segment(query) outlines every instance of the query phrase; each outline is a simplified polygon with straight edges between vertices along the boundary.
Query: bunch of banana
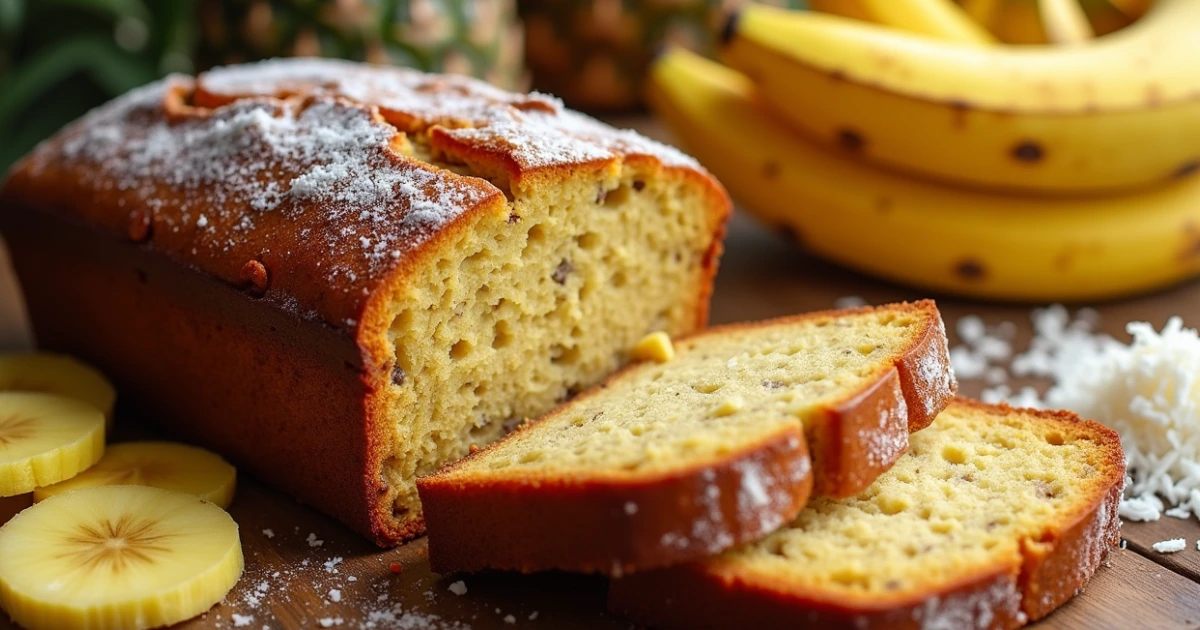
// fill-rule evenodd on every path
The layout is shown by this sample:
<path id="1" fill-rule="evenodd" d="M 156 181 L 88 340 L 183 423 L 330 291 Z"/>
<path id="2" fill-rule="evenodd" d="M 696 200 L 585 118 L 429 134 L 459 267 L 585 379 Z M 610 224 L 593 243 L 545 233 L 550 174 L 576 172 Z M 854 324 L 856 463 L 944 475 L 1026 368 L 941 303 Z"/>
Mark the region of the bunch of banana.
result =
<path id="1" fill-rule="evenodd" d="M 97 371 L 68 357 L 40 354 L 0 356 L 0 497 L 32 492 L 35 503 L 0 527 L 0 608 L 27 630 L 101 628 L 141 629 L 176 624 L 208 610 L 230 591 L 242 573 L 243 559 L 237 525 L 223 509 L 232 501 L 237 471 L 216 455 L 194 447 L 168 443 L 124 443 L 105 448 L 105 425 L 116 396 L 112 387 Z"/>
<path id="2" fill-rule="evenodd" d="M 683 144 L 723 182 L 740 203 L 766 223 L 793 231 L 808 249 L 825 258 L 866 273 L 925 288 L 991 299 L 1043 301 L 1096 299 L 1128 295 L 1171 284 L 1200 273 L 1200 178 L 1185 178 L 1140 192 L 1117 196 L 1071 197 L 1003 194 L 912 177 L 864 163 L 852 150 L 863 148 L 864 138 L 847 133 L 840 146 L 825 146 L 782 125 L 766 109 L 767 94 L 741 73 L 682 51 L 668 51 L 652 67 L 649 95 L 652 107 L 667 121 Z M 822 89 L 803 97 L 837 106 L 822 99 Z M 835 88 L 847 80 L 834 75 L 825 80 Z"/>
<path id="3" fill-rule="evenodd" d="M 969 185 L 1036 193 L 1087 194 L 1154 186 L 1193 172 L 1200 163 L 1200 73 L 1195 72 L 1195 60 L 1200 58 L 1200 1 L 1164 0 L 1142 20 L 1116 34 L 1068 47 L 966 46 L 832 15 L 749 7 L 731 24 L 723 54 L 728 64 L 754 78 L 765 102 L 789 123 L 815 140 L 853 150 L 860 158 L 908 172 Z"/>

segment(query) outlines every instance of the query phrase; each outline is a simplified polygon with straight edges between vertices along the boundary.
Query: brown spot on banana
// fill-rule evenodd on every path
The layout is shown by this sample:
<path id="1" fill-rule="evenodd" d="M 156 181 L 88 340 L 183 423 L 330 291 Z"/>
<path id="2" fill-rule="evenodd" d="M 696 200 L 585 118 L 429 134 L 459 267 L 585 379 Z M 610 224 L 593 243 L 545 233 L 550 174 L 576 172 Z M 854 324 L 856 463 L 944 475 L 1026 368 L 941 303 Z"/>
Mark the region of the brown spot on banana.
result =
<path id="1" fill-rule="evenodd" d="M 1154 107 L 1161 105 L 1163 101 L 1162 88 L 1157 84 L 1148 84 L 1145 89 L 1145 101 L 1149 106 Z"/>
<path id="2" fill-rule="evenodd" d="M 967 117 L 972 108 L 971 104 L 964 100 L 956 100 L 950 100 L 948 104 L 952 112 L 952 127 L 957 130 L 964 130 L 967 125 Z"/>
<path id="3" fill-rule="evenodd" d="M 987 270 L 981 261 L 973 258 L 965 258 L 954 264 L 953 271 L 954 275 L 962 280 L 970 282 L 975 282 L 983 280 L 987 275 Z"/>
<path id="4" fill-rule="evenodd" d="M 1200 158 L 1197 158 L 1185 163 L 1179 167 L 1172 173 L 1171 177 L 1175 179 L 1181 179 L 1189 177 L 1200 171 Z"/>
<path id="5" fill-rule="evenodd" d="M 875 199 L 875 209 L 877 214 L 885 215 L 890 213 L 893 207 L 894 201 L 889 197 L 885 196 L 881 196 Z"/>
<path id="6" fill-rule="evenodd" d="M 772 180 L 777 179 L 781 173 L 781 166 L 777 161 L 771 160 L 764 164 L 761 170 L 762 175 L 765 179 Z"/>
<path id="7" fill-rule="evenodd" d="M 1065 272 L 1073 265 L 1078 251 L 1072 246 L 1068 246 L 1055 255 L 1053 263 L 1056 270 Z"/>
<path id="8" fill-rule="evenodd" d="M 1195 264 L 1200 258 L 1200 230 L 1195 223 L 1189 221 L 1184 223 L 1182 228 L 1184 235 L 1184 245 L 1179 255 L 1179 259 L 1182 264 L 1188 265 Z"/>
<path id="9" fill-rule="evenodd" d="M 783 236 L 785 239 L 798 246 L 803 247 L 803 237 L 799 229 L 791 225 L 781 224 L 776 227 L 779 234 Z"/>
<path id="10" fill-rule="evenodd" d="M 836 136 L 838 144 L 843 148 L 851 152 L 858 153 L 862 151 L 866 143 L 866 141 L 862 134 L 856 130 L 848 128 L 842 128 L 837 131 Z"/>
<path id="11" fill-rule="evenodd" d="M 1044 158 L 1045 152 L 1041 144 L 1035 141 L 1029 140 L 1023 140 L 1014 146 L 1011 151 L 1011 155 L 1016 161 L 1030 164 L 1039 162 Z"/>

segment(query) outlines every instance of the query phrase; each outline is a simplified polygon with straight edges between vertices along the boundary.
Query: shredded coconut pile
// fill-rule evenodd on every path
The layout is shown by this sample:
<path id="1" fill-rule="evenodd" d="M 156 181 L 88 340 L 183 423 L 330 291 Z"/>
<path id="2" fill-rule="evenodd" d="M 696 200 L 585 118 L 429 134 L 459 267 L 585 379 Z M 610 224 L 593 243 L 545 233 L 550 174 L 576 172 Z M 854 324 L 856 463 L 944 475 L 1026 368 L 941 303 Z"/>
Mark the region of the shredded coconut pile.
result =
<path id="1" fill-rule="evenodd" d="M 987 402 L 1003 402 L 1026 407 L 1068 409 L 1112 427 L 1120 434 L 1126 455 L 1129 475 L 1120 511 L 1122 518 L 1139 521 L 1160 519 L 1167 503 L 1177 506 L 1169 511 L 1171 516 L 1200 515 L 1200 337 L 1195 329 L 1184 328 L 1181 318 L 1172 317 L 1160 333 L 1144 321 L 1131 323 L 1126 328 L 1133 338 L 1128 346 L 1106 335 L 1093 332 L 1098 318 L 1093 310 L 1081 310 L 1073 321 L 1064 307 L 1056 306 L 1033 312 L 1034 336 L 1028 350 L 1012 359 L 1010 370 L 1013 375 L 1047 378 L 1053 383 L 1041 397 L 1031 386 L 1014 393 L 1003 383 L 985 390 L 982 397 Z M 997 368 L 992 362 L 1004 360 L 1004 352 L 995 351 L 981 357 L 982 342 L 995 346 L 1008 341 L 994 331 L 981 331 L 972 321 L 964 326 L 972 333 L 963 336 L 964 322 L 959 320 L 959 331 L 966 348 L 952 353 L 952 363 L 961 376 L 979 376 Z"/>
<path id="2" fill-rule="evenodd" d="M 1186 540 L 1182 538 L 1174 539 L 1160 541 L 1153 544 L 1151 548 L 1160 553 L 1174 553 L 1182 551 L 1186 548 Z"/>

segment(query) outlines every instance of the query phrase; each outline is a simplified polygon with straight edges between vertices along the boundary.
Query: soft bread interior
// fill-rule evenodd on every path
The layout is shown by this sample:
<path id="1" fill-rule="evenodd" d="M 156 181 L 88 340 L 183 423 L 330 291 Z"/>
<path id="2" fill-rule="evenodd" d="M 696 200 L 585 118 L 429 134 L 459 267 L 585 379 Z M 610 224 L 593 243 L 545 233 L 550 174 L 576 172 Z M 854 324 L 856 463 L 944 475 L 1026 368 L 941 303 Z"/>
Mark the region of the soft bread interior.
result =
<path id="1" fill-rule="evenodd" d="M 1094 434 L 1076 423 L 1032 418 L 1022 412 L 1006 413 L 955 403 L 927 429 L 912 435 L 910 451 L 859 497 L 842 500 L 816 499 L 789 525 L 762 541 L 720 558 L 713 567 L 727 566 L 778 584 L 780 589 L 858 597 L 905 596 L 922 597 L 972 575 L 1021 566 L 1021 541 L 1038 543 L 1050 527 L 1069 524 L 1089 510 L 1122 473 L 1119 446 L 1112 443 L 1096 444 Z"/>
<path id="2" fill-rule="evenodd" d="M 904 312 L 881 311 L 837 316 L 821 316 L 701 335 L 678 343 L 676 358 L 663 364 L 646 363 L 607 384 L 606 388 L 589 396 L 522 431 L 518 439 L 508 439 L 445 473 L 451 475 L 504 470 L 523 477 L 540 474 L 548 476 L 605 477 L 627 473 L 667 472 L 724 458 L 779 432 L 780 424 L 802 422 L 819 409 L 865 388 L 893 367 L 895 357 L 911 345 L 929 323 L 918 315 Z"/>
<path id="3" fill-rule="evenodd" d="M 449 254 L 416 274 L 394 305 L 394 319 L 387 336 L 395 351 L 394 377 L 385 395 L 392 414 L 392 434 L 382 474 L 395 517 L 402 525 L 420 517 L 415 478 L 467 453 L 471 446 L 488 444 L 522 420 L 538 416 L 605 377 L 627 360 L 629 349 L 646 333 L 661 329 L 677 334 L 696 328 L 706 259 L 723 214 L 710 190 L 676 174 L 640 170 L 628 165 L 549 185 L 519 187 L 494 179 L 511 198 L 506 215 L 485 217 L 443 250 Z M 473 174 L 470 166 L 445 165 L 461 173 Z"/>

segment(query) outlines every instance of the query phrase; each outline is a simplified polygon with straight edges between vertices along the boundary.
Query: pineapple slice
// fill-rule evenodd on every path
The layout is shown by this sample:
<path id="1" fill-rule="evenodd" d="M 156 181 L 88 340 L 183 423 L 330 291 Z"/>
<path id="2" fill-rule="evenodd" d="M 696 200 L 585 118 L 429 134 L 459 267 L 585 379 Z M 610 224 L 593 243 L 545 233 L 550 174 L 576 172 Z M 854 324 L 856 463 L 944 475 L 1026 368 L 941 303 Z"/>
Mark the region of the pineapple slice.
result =
<path id="1" fill-rule="evenodd" d="M 0 355 L 0 391 L 17 391 L 49 393 L 81 400 L 94 406 L 105 414 L 106 421 L 110 427 L 116 395 L 115 390 L 103 375 L 93 368 L 69 356 L 43 353 Z"/>
<path id="2" fill-rule="evenodd" d="M 221 600 L 238 581 L 244 565 L 237 524 L 223 510 L 192 495 L 143 486 L 101 486 L 57 495 L 24 511 L 0 528 L 0 604 L 18 624 L 29 630 L 140 629 L 171 625 L 199 615 Z"/>
<path id="3" fill-rule="evenodd" d="M 104 453 L 104 415 L 93 406 L 79 400 L 46 394 L 21 392 L 0 392 L 0 496 L 12 496 L 30 492 L 36 488 L 69 479 L 96 463 Z"/>
<path id="4" fill-rule="evenodd" d="M 227 509 L 232 501 L 236 485 L 236 469 L 216 454 L 203 449 L 183 444 L 167 442 L 128 442 L 109 445 L 100 461 L 84 472 L 70 479 L 53 485 L 37 488 L 34 492 L 34 502 L 71 490 L 106 485 L 142 485 L 191 494 Z"/>

